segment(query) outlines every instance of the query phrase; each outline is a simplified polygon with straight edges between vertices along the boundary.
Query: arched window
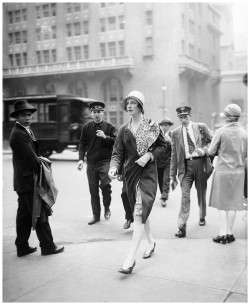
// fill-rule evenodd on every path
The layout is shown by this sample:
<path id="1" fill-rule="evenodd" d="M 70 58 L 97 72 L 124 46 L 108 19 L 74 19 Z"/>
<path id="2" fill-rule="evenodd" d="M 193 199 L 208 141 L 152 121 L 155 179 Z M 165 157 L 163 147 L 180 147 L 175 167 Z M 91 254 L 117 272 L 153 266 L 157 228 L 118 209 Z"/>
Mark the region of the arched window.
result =
<path id="1" fill-rule="evenodd" d="M 69 84 L 67 89 L 67 93 L 76 95 L 82 97 L 88 97 L 86 84 L 82 81 L 80 80 L 76 80 L 78 81 L 73 81 L 70 83 Z"/>
<path id="2" fill-rule="evenodd" d="M 112 78 L 104 81 L 101 88 L 101 93 L 102 99 L 104 102 L 106 106 L 105 107 L 105 120 L 111 122 L 114 126 L 119 127 L 123 124 L 123 112 L 120 106 L 120 102 L 123 97 L 122 88 L 122 86 L 120 80 L 116 78 Z"/>
<path id="3" fill-rule="evenodd" d="M 38 95 L 39 94 L 55 94 L 56 92 L 55 88 L 53 83 L 49 82 L 45 82 L 39 86 L 36 91 Z"/>

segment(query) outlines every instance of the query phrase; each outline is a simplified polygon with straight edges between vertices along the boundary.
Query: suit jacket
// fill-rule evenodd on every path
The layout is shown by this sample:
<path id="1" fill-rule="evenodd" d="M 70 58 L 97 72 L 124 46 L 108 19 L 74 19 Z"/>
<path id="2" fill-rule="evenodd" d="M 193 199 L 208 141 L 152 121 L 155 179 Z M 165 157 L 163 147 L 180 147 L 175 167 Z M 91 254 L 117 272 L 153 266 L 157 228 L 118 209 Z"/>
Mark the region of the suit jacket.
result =
<path id="1" fill-rule="evenodd" d="M 34 192 L 34 174 L 39 175 L 41 162 L 38 157 L 38 144 L 36 140 L 27 132 L 25 128 L 20 125 L 21 124 L 16 123 L 10 135 L 10 146 L 13 152 L 14 181 L 14 190 L 17 192 Z"/>
<path id="2" fill-rule="evenodd" d="M 175 130 L 172 131 L 172 149 L 171 158 L 170 177 L 176 177 L 178 171 L 178 178 L 181 184 L 183 178 L 185 174 L 185 149 L 183 135 L 182 126 L 178 126 Z M 203 148 L 208 156 L 208 152 L 207 150 L 210 143 L 212 139 L 212 133 L 206 124 L 202 123 L 196 123 L 192 122 L 193 131 L 197 148 Z"/>

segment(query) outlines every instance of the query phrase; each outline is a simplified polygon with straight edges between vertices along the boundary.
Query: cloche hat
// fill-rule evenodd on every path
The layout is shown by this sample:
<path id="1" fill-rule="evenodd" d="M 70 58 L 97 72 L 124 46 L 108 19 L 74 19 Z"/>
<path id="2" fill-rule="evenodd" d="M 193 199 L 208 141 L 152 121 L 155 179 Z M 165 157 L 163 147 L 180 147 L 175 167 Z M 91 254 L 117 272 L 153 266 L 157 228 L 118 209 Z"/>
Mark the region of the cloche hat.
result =
<path id="1" fill-rule="evenodd" d="M 143 94 L 141 92 L 137 91 L 131 91 L 121 102 L 121 106 L 124 111 L 128 111 L 126 109 L 126 102 L 129 98 L 133 98 L 138 102 L 141 104 L 142 108 L 143 108 L 145 102 L 145 98 Z"/>
<path id="2" fill-rule="evenodd" d="M 241 113 L 241 108 L 236 104 L 230 104 L 228 105 L 227 105 L 222 113 L 220 113 L 220 117 L 222 118 L 235 117 L 240 117 Z"/>
<path id="3" fill-rule="evenodd" d="M 168 118 L 167 117 L 163 117 L 161 121 L 160 120 L 159 125 L 166 125 L 167 124 L 171 126 L 175 124 Z"/>
<path id="4" fill-rule="evenodd" d="M 27 100 L 19 100 L 14 103 L 14 110 L 11 114 L 10 112 L 10 117 L 15 118 L 16 115 L 21 111 L 28 110 L 32 112 L 33 113 L 37 111 L 37 109 L 32 106 Z"/>

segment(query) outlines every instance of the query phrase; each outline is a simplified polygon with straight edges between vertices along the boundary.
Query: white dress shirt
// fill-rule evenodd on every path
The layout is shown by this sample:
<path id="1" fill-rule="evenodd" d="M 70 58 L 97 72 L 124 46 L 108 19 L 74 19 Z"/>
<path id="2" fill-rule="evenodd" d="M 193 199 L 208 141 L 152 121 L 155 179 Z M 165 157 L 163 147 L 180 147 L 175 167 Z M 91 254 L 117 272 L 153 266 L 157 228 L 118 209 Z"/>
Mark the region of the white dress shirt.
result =
<path id="1" fill-rule="evenodd" d="M 197 157 L 199 156 L 197 152 L 194 150 L 192 154 L 189 153 L 189 148 L 187 140 L 187 133 L 186 128 L 187 128 L 191 139 L 193 142 L 195 146 L 195 150 L 197 148 L 195 143 L 196 143 L 194 135 L 192 126 L 192 122 L 191 121 L 187 127 L 183 127 L 183 135 L 185 150 L 185 158 L 188 159 L 192 157 Z"/>

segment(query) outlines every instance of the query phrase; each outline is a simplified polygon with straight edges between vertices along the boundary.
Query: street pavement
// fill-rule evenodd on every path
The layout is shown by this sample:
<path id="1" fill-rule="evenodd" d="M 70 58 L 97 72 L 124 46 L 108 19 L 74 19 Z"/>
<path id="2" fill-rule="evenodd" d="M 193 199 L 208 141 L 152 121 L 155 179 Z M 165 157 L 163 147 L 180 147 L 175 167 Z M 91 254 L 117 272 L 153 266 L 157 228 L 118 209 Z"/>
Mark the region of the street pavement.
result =
<path id="1" fill-rule="evenodd" d="M 122 185 L 119 181 L 112 181 L 111 220 L 106 220 L 102 217 L 100 222 L 90 227 L 87 223 L 92 216 L 86 173 L 86 167 L 80 172 L 76 169 L 78 156 L 76 152 L 66 151 L 51 156 L 54 179 L 59 191 L 58 199 L 53 208 L 54 212 L 50 220 L 55 243 L 65 245 L 65 251 L 59 255 L 41 256 L 35 232 L 33 230 L 30 239 L 30 246 L 38 246 L 38 251 L 22 258 L 17 257 L 14 243 L 15 237 L 15 219 L 17 204 L 17 198 L 12 185 L 13 177 L 10 151 L 3 151 L 3 244 L 3 302 L 114 302 L 159 302 L 174 303 L 179 302 L 212 303 L 231 302 L 238 303 L 247 302 L 248 291 L 247 274 L 247 230 L 246 211 L 238 212 L 235 223 L 234 232 L 236 239 L 234 243 L 223 245 L 214 243 L 211 239 L 219 234 L 217 209 L 207 208 L 207 224 L 203 227 L 198 226 L 198 206 L 194 186 L 191 195 L 192 203 L 186 238 L 178 239 L 174 235 L 177 231 L 177 220 L 181 197 L 180 186 L 171 194 L 166 208 L 161 207 L 158 192 L 151 215 L 152 227 L 156 241 L 155 253 L 148 260 L 141 259 L 147 243 L 144 236 L 136 258 L 136 265 L 131 275 L 124 275 L 117 272 L 126 256 L 132 237 L 133 225 L 127 231 L 122 228 L 124 221 L 124 212 L 120 196 Z"/>

